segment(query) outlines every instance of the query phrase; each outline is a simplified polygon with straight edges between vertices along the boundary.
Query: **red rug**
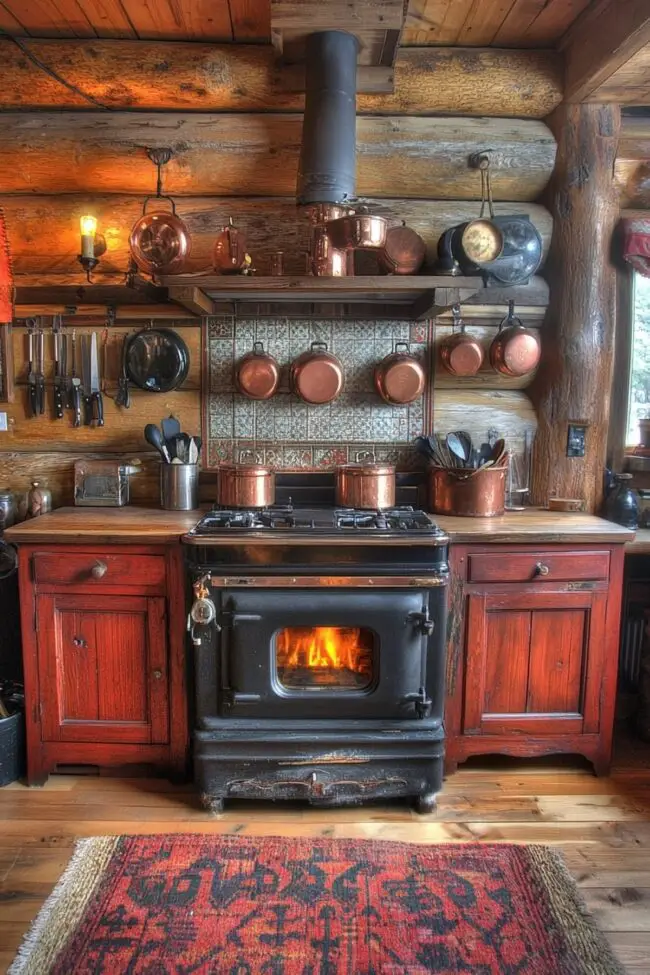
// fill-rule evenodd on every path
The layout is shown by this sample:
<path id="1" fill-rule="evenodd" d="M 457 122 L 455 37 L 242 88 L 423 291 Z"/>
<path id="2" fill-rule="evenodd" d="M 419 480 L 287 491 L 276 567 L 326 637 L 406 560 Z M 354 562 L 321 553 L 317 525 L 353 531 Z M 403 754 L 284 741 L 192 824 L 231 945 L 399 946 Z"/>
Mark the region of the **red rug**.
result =
<path id="1" fill-rule="evenodd" d="M 587 914 L 561 858 L 549 848 L 502 845 L 450 845 L 428 846 L 368 841 L 188 835 L 129 836 L 80 840 L 67 871 L 40 914 L 10 970 L 13 975 L 118 975 L 403 975 L 433 973 L 461 975 L 613 975 L 621 972 L 604 938 Z"/>

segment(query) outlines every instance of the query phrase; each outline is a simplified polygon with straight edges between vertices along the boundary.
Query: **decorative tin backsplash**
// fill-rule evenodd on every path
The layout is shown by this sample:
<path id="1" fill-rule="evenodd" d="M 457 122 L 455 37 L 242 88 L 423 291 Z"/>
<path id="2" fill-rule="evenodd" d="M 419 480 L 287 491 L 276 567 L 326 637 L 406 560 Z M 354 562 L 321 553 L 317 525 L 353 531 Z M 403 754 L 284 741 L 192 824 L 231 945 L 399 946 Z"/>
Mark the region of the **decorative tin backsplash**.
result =
<path id="1" fill-rule="evenodd" d="M 239 319 L 229 318 L 208 318 L 205 346 L 207 352 L 206 413 L 204 427 L 207 442 L 205 454 L 210 469 L 225 461 L 253 460 L 287 471 L 317 471 L 355 460 L 358 453 L 373 452 L 378 460 L 390 460 L 404 470 L 415 462 L 409 448 L 416 436 L 431 428 L 432 388 L 429 382 L 422 399 L 406 406 L 393 406 L 383 401 L 374 388 L 373 367 L 394 350 L 395 342 L 409 342 L 411 352 L 421 359 L 429 376 L 428 349 L 430 345 L 430 325 L 425 322 L 290 320 L 282 318 Z M 329 350 L 342 360 L 345 376 L 343 393 L 331 404 L 316 406 L 305 404 L 289 390 L 289 369 L 291 362 L 310 347 L 313 341 L 326 341 Z M 239 393 L 234 386 L 235 362 L 252 349 L 254 341 L 262 342 L 266 351 L 275 356 L 283 369 L 278 392 L 267 401 L 254 401 Z"/>

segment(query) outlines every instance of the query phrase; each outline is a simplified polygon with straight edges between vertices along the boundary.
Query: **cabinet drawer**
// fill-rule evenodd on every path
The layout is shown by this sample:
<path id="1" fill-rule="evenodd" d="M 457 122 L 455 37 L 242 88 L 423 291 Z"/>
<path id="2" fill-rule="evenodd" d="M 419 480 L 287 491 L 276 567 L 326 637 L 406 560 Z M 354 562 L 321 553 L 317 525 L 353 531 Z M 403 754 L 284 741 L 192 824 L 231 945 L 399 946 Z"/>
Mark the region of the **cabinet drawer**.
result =
<path id="1" fill-rule="evenodd" d="M 607 580 L 609 576 L 609 552 L 601 551 L 559 552 L 547 551 L 532 551 L 528 553 L 490 553 L 472 554 L 468 556 L 468 581 L 473 582 L 563 582 L 593 580 Z"/>
<path id="2" fill-rule="evenodd" d="M 72 586 L 98 590 L 116 587 L 149 592 L 165 592 L 165 560 L 163 556 L 100 552 L 94 553 L 50 553 L 35 553 L 33 557 L 33 576 L 37 586 Z"/>

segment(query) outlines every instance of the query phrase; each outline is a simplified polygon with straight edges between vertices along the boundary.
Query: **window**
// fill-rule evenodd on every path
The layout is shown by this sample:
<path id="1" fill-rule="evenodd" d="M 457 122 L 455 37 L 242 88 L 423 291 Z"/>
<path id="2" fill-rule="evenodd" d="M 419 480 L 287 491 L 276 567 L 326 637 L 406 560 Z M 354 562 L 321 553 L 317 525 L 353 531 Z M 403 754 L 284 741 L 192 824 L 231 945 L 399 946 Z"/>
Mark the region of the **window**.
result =
<path id="1" fill-rule="evenodd" d="M 626 445 L 630 447 L 640 444 L 639 419 L 650 418 L 650 279 L 635 272 L 633 276 L 633 321 L 631 365 L 626 437 Z"/>

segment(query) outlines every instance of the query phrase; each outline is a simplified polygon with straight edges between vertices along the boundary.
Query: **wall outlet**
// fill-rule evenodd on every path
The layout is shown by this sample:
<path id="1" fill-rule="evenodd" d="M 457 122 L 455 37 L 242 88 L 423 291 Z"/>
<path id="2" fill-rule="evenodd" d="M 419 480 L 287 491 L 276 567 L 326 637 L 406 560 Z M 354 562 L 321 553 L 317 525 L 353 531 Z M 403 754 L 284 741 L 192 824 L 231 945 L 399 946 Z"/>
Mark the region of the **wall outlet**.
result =
<path id="1" fill-rule="evenodd" d="M 569 424 L 568 429 L 567 446 L 566 455 L 569 457 L 585 457 L 586 425 L 578 424 Z"/>
<path id="2" fill-rule="evenodd" d="M 8 414 L 5 412 L 0 412 L 0 432 L 6 432 L 8 429 Z"/>

